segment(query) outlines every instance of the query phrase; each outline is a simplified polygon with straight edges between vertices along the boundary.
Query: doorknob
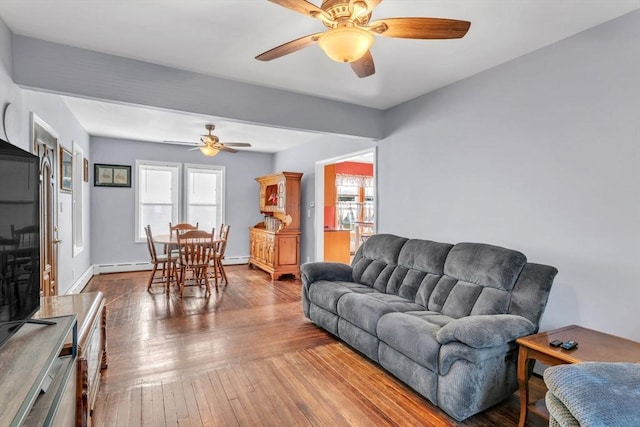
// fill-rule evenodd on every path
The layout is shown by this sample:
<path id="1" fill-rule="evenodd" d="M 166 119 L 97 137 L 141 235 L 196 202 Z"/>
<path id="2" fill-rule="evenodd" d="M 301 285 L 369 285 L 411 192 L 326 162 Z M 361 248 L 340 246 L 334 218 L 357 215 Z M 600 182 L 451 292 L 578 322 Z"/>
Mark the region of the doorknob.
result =
<path id="1" fill-rule="evenodd" d="M 56 239 L 52 241 L 53 244 L 57 244 L 62 243 L 62 240 L 58 239 Z"/>

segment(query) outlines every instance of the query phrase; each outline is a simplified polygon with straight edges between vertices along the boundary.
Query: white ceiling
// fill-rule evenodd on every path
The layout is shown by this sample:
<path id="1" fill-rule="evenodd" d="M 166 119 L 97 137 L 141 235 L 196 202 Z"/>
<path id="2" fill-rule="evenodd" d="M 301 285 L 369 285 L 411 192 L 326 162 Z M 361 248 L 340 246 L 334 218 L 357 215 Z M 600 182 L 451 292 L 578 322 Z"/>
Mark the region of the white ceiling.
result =
<path id="1" fill-rule="evenodd" d="M 314 133 L 236 122 L 212 116 L 155 109 L 63 96 L 65 103 L 91 135 L 154 142 L 177 141 L 190 142 L 195 144 L 199 142 L 200 135 L 207 134 L 204 124 L 215 124 L 214 134 L 219 137 L 222 143 L 237 142 L 246 142 L 252 144 L 251 148 L 233 147 L 240 151 L 253 151 L 273 153 L 286 149 L 298 144 L 310 143 L 321 136 Z"/>
<path id="2" fill-rule="evenodd" d="M 316 45 L 269 62 L 256 61 L 255 56 L 273 47 L 299 37 L 324 30 L 320 21 L 298 14 L 265 0 L 29 0 L 0 0 L 0 15 L 14 33 L 60 43 L 215 76 L 313 95 L 381 109 L 385 109 L 505 62 L 636 9 L 640 9 L 640 0 L 385 0 L 373 11 L 373 20 L 388 17 L 422 16 L 469 20 L 472 24 L 468 34 L 460 40 L 414 40 L 377 37 L 371 51 L 376 65 L 376 75 L 360 80 L 348 65 L 330 61 Z M 103 103 L 69 100 L 67 104 L 90 134 L 153 140 L 173 139 L 194 141 L 193 132 L 202 133 L 204 119 L 216 120 L 217 134 L 222 141 L 249 142 L 258 129 L 243 131 L 245 125 L 231 122 L 223 123 L 213 118 L 175 114 L 154 110 L 141 114 L 141 120 L 128 120 L 129 110 L 122 105 L 108 106 Z M 161 125 L 168 121 L 161 138 L 143 138 L 150 133 L 148 124 Z M 281 150 L 267 142 L 262 151 Z M 98 112 L 110 114 L 111 126 Z M 284 139 L 276 128 L 273 141 Z"/>

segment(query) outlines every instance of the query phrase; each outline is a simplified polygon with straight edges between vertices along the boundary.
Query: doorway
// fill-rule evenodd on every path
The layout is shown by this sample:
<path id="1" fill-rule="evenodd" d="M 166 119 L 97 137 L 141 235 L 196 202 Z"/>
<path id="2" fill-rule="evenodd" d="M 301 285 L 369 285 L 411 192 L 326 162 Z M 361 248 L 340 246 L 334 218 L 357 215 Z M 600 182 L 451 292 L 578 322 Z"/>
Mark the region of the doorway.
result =
<path id="1" fill-rule="evenodd" d="M 316 162 L 315 222 L 315 260 L 349 263 L 356 251 L 366 238 L 377 231 L 377 217 L 376 148 L 372 148 Z"/>
<path id="2" fill-rule="evenodd" d="M 32 132 L 33 152 L 40 158 L 40 230 L 41 258 L 40 264 L 41 276 L 40 292 L 42 296 L 54 296 L 58 294 L 57 278 L 58 266 L 58 259 L 57 246 L 61 241 L 57 239 L 57 208 L 56 167 L 58 142 L 57 135 L 48 125 L 32 112 Z"/>

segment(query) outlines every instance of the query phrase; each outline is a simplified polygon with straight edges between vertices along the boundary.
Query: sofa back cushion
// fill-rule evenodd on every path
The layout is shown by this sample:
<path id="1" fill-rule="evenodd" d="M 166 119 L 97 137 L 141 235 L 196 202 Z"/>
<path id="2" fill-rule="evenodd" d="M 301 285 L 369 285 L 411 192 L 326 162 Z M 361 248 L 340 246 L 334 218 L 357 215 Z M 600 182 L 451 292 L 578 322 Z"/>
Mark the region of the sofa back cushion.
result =
<path id="1" fill-rule="evenodd" d="M 429 297 L 427 305 L 428 310 L 436 311 L 453 318 L 458 318 L 470 315 L 501 314 L 508 312 L 511 298 L 511 292 L 518 277 L 527 262 L 526 257 L 520 252 L 486 244 L 472 243 L 458 243 L 449 252 L 444 267 L 444 275 L 438 282 Z"/>
<path id="2" fill-rule="evenodd" d="M 359 248 L 352 262 L 353 274 L 354 281 L 371 287 L 381 292 L 386 292 L 386 285 L 398 262 L 398 257 L 401 249 L 409 239 L 389 234 L 379 234 L 371 237 Z"/>
<path id="3" fill-rule="evenodd" d="M 435 311 L 454 319 L 472 315 L 503 314 L 508 313 L 522 315 L 537 325 L 544 309 L 552 282 L 557 271 L 554 267 L 528 264 L 525 255 L 520 252 L 492 245 L 476 243 L 461 243 L 454 245 L 418 239 L 409 239 L 387 234 L 379 234 L 371 237 L 359 248 L 352 263 L 354 281 L 371 287 L 380 292 L 397 295 L 420 304 L 430 311 Z"/>
<path id="4" fill-rule="evenodd" d="M 442 275 L 447 254 L 454 245 L 416 239 L 408 239 L 386 234 L 379 234 L 371 237 L 360 247 L 352 263 L 354 281 L 370 286 L 380 292 L 397 295 L 425 306 L 425 300 L 416 297 L 419 289 L 423 283 L 429 283 Z"/>

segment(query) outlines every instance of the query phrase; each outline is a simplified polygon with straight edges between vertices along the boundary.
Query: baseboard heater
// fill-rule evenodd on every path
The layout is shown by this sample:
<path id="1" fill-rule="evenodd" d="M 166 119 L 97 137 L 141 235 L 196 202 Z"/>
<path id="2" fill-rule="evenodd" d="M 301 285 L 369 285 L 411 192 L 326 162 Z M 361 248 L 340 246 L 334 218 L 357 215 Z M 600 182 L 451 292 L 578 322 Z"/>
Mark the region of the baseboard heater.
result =
<path id="1" fill-rule="evenodd" d="M 149 262 L 132 262 L 130 263 L 103 264 L 95 265 L 94 274 L 102 274 L 109 273 L 126 272 L 151 270 L 153 265 Z M 226 257 L 223 261 L 223 265 L 237 265 L 248 264 L 249 256 L 235 256 L 233 257 Z"/>

